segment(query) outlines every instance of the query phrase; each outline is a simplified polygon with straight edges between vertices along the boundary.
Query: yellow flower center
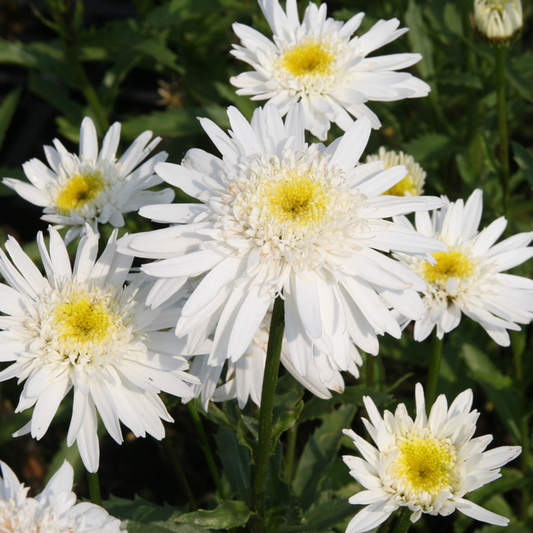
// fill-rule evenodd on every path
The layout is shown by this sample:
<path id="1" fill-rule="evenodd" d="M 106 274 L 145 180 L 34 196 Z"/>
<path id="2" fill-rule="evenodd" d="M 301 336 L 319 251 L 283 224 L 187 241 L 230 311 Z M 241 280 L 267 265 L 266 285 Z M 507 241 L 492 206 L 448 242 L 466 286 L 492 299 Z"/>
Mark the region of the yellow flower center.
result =
<path id="1" fill-rule="evenodd" d="M 393 464 L 394 471 L 401 480 L 401 484 L 405 487 L 408 492 L 420 493 L 425 492 L 431 495 L 437 495 L 450 487 L 454 480 L 454 468 L 456 460 L 456 454 L 454 446 L 438 440 L 430 436 L 424 438 L 411 436 L 400 440 L 399 448 L 400 454 Z"/>
<path id="2" fill-rule="evenodd" d="M 412 195 L 416 195 L 417 191 L 413 178 L 408 174 L 408 175 L 392 187 L 383 193 L 383 195 L 405 196 Z"/>
<path id="3" fill-rule="evenodd" d="M 284 54 L 282 60 L 283 67 L 296 77 L 300 77 L 306 75 L 312 75 L 325 76 L 331 74 L 334 57 L 323 44 L 312 40 L 308 41 L 288 49 Z"/>
<path id="4" fill-rule="evenodd" d="M 306 174 L 290 173 L 284 177 L 283 181 L 275 182 L 271 184 L 266 196 L 269 208 L 272 215 L 280 222 L 291 222 L 304 225 L 319 221 L 325 213 L 327 204 L 327 194 L 322 184 L 310 178 Z"/>
<path id="5" fill-rule="evenodd" d="M 70 300 L 60 304 L 56 308 L 54 317 L 57 323 L 57 331 L 61 340 L 65 343 L 86 345 L 89 344 L 97 344 L 103 342 L 107 337 L 109 332 L 113 327 L 118 317 L 110 312 L 105 302 L 92 299 L 85 295 L 76 294 Z"/>
<path id="6" fill-rule="evenodd" d="M 431 283 L 441 283 L 445 284 L 449 278 L 466 278 L 470 276 L 474 273 L 474 263 L 463 253 L 457 250 L 452 249 L 449 253 L 445 252 L 437 252 L 432 254 L 437 262 L 433 265 L 425 263 L 423 267 L 423 275 L 426 280 Z"/>
<path id="7" fill-rule="evenodd" d="M 96 171 L 93 173 L 84 173 L 71 177 L 63 188 L 59 193 L 56 200 L 56 206 L 60 212 L 67 213 L 72 210 L 76 210 L 95 198 L 100 194 L 105 187 L 105 181 L 100 171 Z"/>

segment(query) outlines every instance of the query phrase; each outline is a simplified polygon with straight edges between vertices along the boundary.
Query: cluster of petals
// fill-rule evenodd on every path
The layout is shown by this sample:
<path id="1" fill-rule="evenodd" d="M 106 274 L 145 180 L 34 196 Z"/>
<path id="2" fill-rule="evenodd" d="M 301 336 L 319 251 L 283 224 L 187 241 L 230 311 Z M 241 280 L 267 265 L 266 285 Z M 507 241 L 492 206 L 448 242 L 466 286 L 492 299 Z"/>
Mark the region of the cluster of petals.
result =
<path id="1" fill-rule="evenodd" d="M 24 486 L 17 478 L 15 474 L 5 463 L 0 461 L 2 476 L 0 480 L 0 531 L 12 533 L 118 533 L 122 531 L 121 522 L 107 513 L 103 508 L 88 502 L 76 503 L 76 496 L 72 491 L 74 474 L 72 466 L 66 461 L 50 480 L 42 492 L 34 498 L 28 497 L 29 488 Z"/>
<path id="2" fill-rule="evenodd" d="M 380 119 L 365 105 L 366 101 L 389 101 L 426 96 L 431 89 L 426 83 L 408 73 L 396 71 L 413 65 L 421 59 L 421 54 L 405 53 L 366 57 L 377 49 L 393 41 L 406 32 L 408 28 L 398 29 L 398 19 L 380 20 L 367 32 L 360 36 L 354 36 L 365 14 L 360 12 L 345 23 L 327 17 L 327 5 L 310 2 L 300 23 L 296 0 L 288 0 L 285 12 L 277 0 L 257 0 L 273 32 L 272 41 L 251 27 L 236 22 L 233 27 L 242 44 L 234 46 L 233 55 L 253 67 L 254 71 L 242 73 L 230 79 L 240 95 L 247 95 L 256 100 L 267 100 L 276 105 L 283 117 L 295 102 L 301 102 L 305 111 L 305 125 L 318 139 L 325 140 L 332 121 L 345 131 L 352 125 L 354 117 L 368 116 L 374 128 L 380 128 Z"/>
<path id="3" fill-rule="evenodd" d="M 44 208 L 43 220 L 54 224 L 57 228 L 68 227 L 66 238 L 67 243 L 84 233 L 87 223 L 96 231 L 98 224 L 109 224 L 114 227 L 124 227 L 123 214 L 136 211 L 143 205 L 172 201 L 174 194 L 172 190 L 150 191 L 145 190 L 162 182 L 154 172 L 154 164 L 166 160 L 167 153 L 161 152 L 144 161 L 160 141 L 159 137 L 150 141 L 153 132 L 145 131 L 139 136 L 117 161 L 116 153 L 120 140 L 121 124 L 117 123 L 112 125 L 104 138 L 101 150 L 99 151 L 96 129 L 92 120 L 88 116 L 81 123 L 79 155 L 70 153 L 59 140 L 55 139 L 52 146 L 45 146 L 44 151 L 49 167 L 37 159 L 31 159 L 22 166 L 30 183 L 12 178 L 4 178 L 3 183 L 14 190 L 27 201 Z"/>
<path id="4" fill-rule="evenodd" d="M 362 457 L 344 456 L 344 461 L 350 469 L 350 473 L 365 489 L 350 498 L 350 504 L 367 505 L 353 517 L 345 533 L 362 533 L 378 526 L 400 507 L 406 507 L 412 512 L 411 521 L 416 522 L 423 513 L 446 516 L 457 510 L 472 518 L 491 524 L 503 526 L 508 524 L 509 520 L 465 499 L 464 495 L 500 477 L 500 468 L 520 454 L 521 448 L 517 446 L 504 446 L 484 451 L 492 439 L 491 435 L 474 437 L 478 412 L 471 409 L 473 399 L 472 390 L 467 390 L 458 395 L 449 407 L 445 395 L 439 396 L 427 417 L 423 387 L 418 383 L 415 390 L 416 406 L 416 416 L 414 420 L 410 417 L 404 404 L 399 404 L 394 413 L 386 411 L 381 415 L 371 398 L 365 397 L 364 402 L 369 418 L 362 421 L 375 445 L 368 442 L 353 431 L 347 429 L 343 432 L 352 439 Z"/>
<path id="5" fill-rule="evenodd" d="M 65 244 L 55 229 L 50 229 L 49 250 L 41 233 L 36 237 L 46 277 L 39 270 L 14 239 L 10 238 L 5 245 L 10 258 L 0 249 L 0 272 L 8 283 L 0 285 L 0 339 L 2 346 L 0 362 L 13 362 L 0 373 L 0 381 L 16 378 L 24 383 L 16 413 L 34 407 L 31 419 L 15 436 L 31 433 L 32 437 L 39 439 L 45 434 L 59 406 L 67 394 L 73 389 L 72 417 L 67 436 L 68 446 L 76 442 L 86 468 L 92 472 L 98 470 L 99 458 L 97 410 L 108 432 L 118 443 L 122 442 L 121 422 L 137 436 L 145 436 L 147 432 L 159 440 L 166 434 L 161 420 L 173 421 L 157 393 L 164 391 L 179 397 L 192 397 L 193 393 L 187 382 L 196 382 L 196 378 L 187 374 L 188 363 L 182 356 L 173 355 L 181 351 L 172 331 L 165 331 L 176 321 L 176 312 L 171 309 L 151 309 L 144 303 L 150 288 L 144 275 L 137 275 L 125 286 L 133 258 L 117 253 L 115 230 L 101 255 L 97 259 L 99 236 L 87 227 L 85 236 L 80 240 L 74 264 L 71 264 Z"/>
<path id="6" fill-rule="evenodd" d="M 419 320 L 425 310 L 418 294 L 425 286 L 424 281 L 384 253 L 399 251 L 429 258 L 430 252 L 447 249 L 445 245 L 384 218 L 440 206 L 440 198 L 379 196 L 406 175 L 402 166 L 384 170 L 382 161 L 357 165 L 372 129 L 366 117 L 357 121 L 343 136 L 327 147 L 305 143 L 303 107 L 294 105 L 284 123 L 275 106 L 256 109 L 250 124 L 234 107 L 227 110 L 232 129 L 229 135 L 209 120 L 202 119 L 203 127 L 222 154 L 222 159 L 198 149 L 189 150 L 181 165 L 159 163 L 155 169 L 164 180 L 203 202 L 142 207 L 140 214 L 171 227 L 126 237 L 118 243 L 121 252 L 160 260 L 141 267 L 149 275 L 158 278 L 148 297 L 148 304 L 157 307 L 177 293 L 189 279 L 200 280 L 182 309 L 175 333 L 180 337 L 188 335 L 205 339 L 214 334 L 207 365 L 218 366 L 227 359 L 236 362 L 244 355 L 278 294 L 285 300 L 285 337 L 291 361 L 297 372 L 306 377 L 313 359 L 324 382 L 331 380 L 333 372 L 353 369 L 352 343 L 374 355 L 378 350 L 377 335 L 388 333 L 398 338 L 402 332 L 390 309 Z"/>
<path id="7" fill-rule="evenodd" d="M 519 324 L 528 324 L 533 318 L 533 280 L 503 272 L 519 265 L 533 256 L 533 247 L 528 246 L 533 239 L 533 232 L 520 233 L 496 243 L 505 230 L 508 221 L 502 216 L 479 232 L 478 228 L 482 215 L 482 190 L 474 191 L 467 201 L 451 202 L 444 196 L 445 205 L 431 216 L 427 213 L 417 213 L 415 220 L 417 230 L 423 234 L 440 240 L 448 246 L 451 255 L 439 254 L 436 266 L 429 266 L 427 262 L 412 257 L 396 255 L 402 262 L 427 281 L 427 289 L 422 293 L 426 311 L 423 317 L 415 323 L 414 331 L 415 339 L 422 342 L 436 326 L 439 339 L 457 327 L 463 314 L 479 323 L 496 343 L 507 347 L 510 343 L 508 330 L 520 330 Z M 404 217 L 394 219 L 407 228 L 412 228 L 411 223 Z"/>

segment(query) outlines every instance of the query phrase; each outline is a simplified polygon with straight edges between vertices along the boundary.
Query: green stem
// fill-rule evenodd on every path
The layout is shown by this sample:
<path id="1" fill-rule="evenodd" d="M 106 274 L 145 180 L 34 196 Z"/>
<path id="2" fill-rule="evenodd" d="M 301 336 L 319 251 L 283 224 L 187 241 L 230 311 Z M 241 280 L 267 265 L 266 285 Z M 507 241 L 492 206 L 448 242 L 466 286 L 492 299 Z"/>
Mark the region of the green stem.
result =
<path id="1" fill-rule="evenodd" d="M 529 433 L 529 418 L 527 414 L 527 392 L 525 389 L 523 367 L 523 351 L 518 345 L 513 351 L 513 356 L 515 376 L 515 381 L 520 399 L 521 409 L 520 428 L 522 452 L 520 458 L 521 471 L 528 477 L 531 461 L 531 455 Z M 522 520 L 527 521 L 530 499 L 530 494 L 529 487 L 525 486 L 522 492 L 521 511 Z"/>
<path id="2" fill-rule="evenodd" d="M 87 471 L 87 477 L 89 492 L 90 499 L 93 504 L 100 506 L 102 505 L 102 501 L 99 480 L 98 472 L 92 473 Z"/>
<path id="3" fill-rule="evenodd" d="M 193 494 L 179 460 L 172 445 L 170 437 L 166 436 L 161 442 L 162 447 L 169 461 L 179 483 L 183 493 L 187 500 L 191 511 L 196 511 L 197 509 L 196 502 Z"/>
<path id="4" fill-rule="evenodd" d="M 413 512 L 409 510 L 409 508 L 404 506 L 401 509 L 397 517 L 395 525 L 392 533 L 406 533 L 408 530 L 412 522 L 411 522 L 410 518 Z"/>
<path id="5" fill-rule="evenodd" d="M 431 357 L 429 366 L 427 382 L 425 390 L 426 408 L 428 412 L 435 401 L 437 394 L 437 390 L 440 370 L 442 355 L 443 339 L 439 339 L 437 336 L 437 330 L 435 329 L 432 340 L 432 346 Z"/>
<path id="6" fill-rule="evenodd" d="M 265 533 L 269 530 L 266 522 L 265 495 L 269 457 L 273 454 L 274 445 L 272 437 L 273 415 L 274 400 L 278 374 L 284 330 L 284 301 L 279 295 L 275 301 L 272 314 L 261 398 L 261 404 L 259 413 L 258 442 L 254 457 L 255 467 L 253 473 L 253 481 L 251 501 L 252 510 L 256 513 L 256 518 L 253 523 L 252 528 L 253 533 Z"/>
<path id="7" fill-rule="evenodd" d="M 216 487 L 220 499 L 225 501 L 226 497 L 225 492 L 216 462 L 213 454 L 200 416 L 193 402 L 191 400 L 187 405 L 189 412 L 199 438 L 199 443 L 205 456 L 208 467 Z"/>
<path id="8" fill-rule="evenodd" d="M 495 53 L 495 73 L 494 71 L 497 99 L 498 125 L 500 141 L 499 158 L 500 156 L 500 176 L 502 192 L 503 215 L 507 218 L 509 213 L 509 157 L 508 136 L 506 115 L 505 70 L 506 48 L 503 46 L 494 47 Z"/>
<path id="9" fill-rule="evenodd" d="M 294 466 L 296 445 L 298 425 L 294 425 L 293 427 L 288 430 L 286 450 L 285 454 L 284 473 L 284 478 L 285 482 L 289 485 L 291 485 Z"/>

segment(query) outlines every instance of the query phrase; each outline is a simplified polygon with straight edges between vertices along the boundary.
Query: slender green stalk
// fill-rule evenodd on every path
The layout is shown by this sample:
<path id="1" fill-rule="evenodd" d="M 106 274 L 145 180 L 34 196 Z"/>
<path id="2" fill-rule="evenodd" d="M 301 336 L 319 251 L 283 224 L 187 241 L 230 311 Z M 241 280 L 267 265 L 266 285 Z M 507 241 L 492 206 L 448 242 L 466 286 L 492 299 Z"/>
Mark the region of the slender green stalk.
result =
<path id="1" fill-rule="evenodd" d="M 182 491 L 188 502 L 191 511 L 196 511 L 197 509 L 196 502 L 193 494 L 179 460 L 172 445 L 171 439 L 167 435 L 161 442 L 164 451 L 172 467 Z"/>
<path id="2" fill-rule="evenodd" d="M 523 367 L 523 350 L 516 346 L 513 351 L 513 355 L 515 378 L 515 382 L 520 399 L 521 406 L 520 431 L 522 452 L 520 456 L 520 462 L 521 470 L 527 478 L 531 464 L 531 454 L 529 432 L 529 417 L 527 413 L 527 392 L 525 389 Z M 530 502 L 530 493 L 529 488 L 526 484 L 522 492 L 521 511 L 522 520 L 526 521 L 528 517 L 528 513 Z"/>
<path id="3" fill-rule="evenodd" d="M 498 123 L 500 142 L 499 156 L 500 158 L 500 176 L 502 192 L 503 215 L 508 219 L 509 209 L 509 149 L 506 112 L 505 70 L 506 46 L 494 46 L 495 55 L 495 73 L 494 71 L 497 99 Z"/>
<path id="4" fill-rule="evenodd" d="M 409 508 L 404 506 L 401 509 L 397 517 L 395 525 L 392 533 L 406 533 L 408 530 L 411 524 L 410 516 L 412 515 L 412 511 L 409 510 Z"/>
<path id="5" fill-rule="evenodd" d="M 437 394 L 437 390 L 440 370 L 442 355 L 443 339 L 439 339 L 437 336 L 437 330 L 435 329 L 433 334 L 432 343 L 431 357 L 429 366 L 428 375 L 425 391 L 426 407 L 429 410 L 435 401 Z"/>
<path id="6" fill-rule="evenodd" d="M 102 501 L 99 480 L 98 472 L 92 473 L 87 471 L 87 477 L 89 492 L 90 499 L 92 503 L 100 506 L 102 505 Z"/>
<path id="7" fill-rule="evenodd" d="M 204 428 L 199 414 L 193 402 L 192 401 L 187 403 L 188 409 L 199 439 L 200 446 L 204 454 L 210 472 L 216 487 L 220 499 L 225 501 L 226 497 L 225 492 L 216 462 L 213 454 Z"/>
<path id="8" fill-rule="evenodd" d="M 373 355 L 369 353 L 366 353 L 366 386 L 369 388 L 374 388 L 375 384 L 375 374 L 374 361 L 375 359 Z"/>
<path id="9" fill-rule="evenodd" d="M 266 520 L 265 497 L 265 490 L 267 478 L 268 461 L 273 452 L 274 445 L 272 437 L 273 415 L 274 400 L 278 374 L 284 330 L 284 301 L 279 295 L 275 301 L 271 321 L 265 369 L 262 388 L 261 403 L 259 414 L 258 441 L 254 457 L 255 467 L 253 473 L 253 481 L 251 501 L 252 510 L 257 514 L 252 526 L 253 533 L 268 533 L 268 527 Z"/>
<path id="10" fill-rule="evenodd" d="M 291 485 L 294 466 L 296 445 L 298 425 L 294 425 L 293 427 L 288 430 L 286 449 L 285 453 L 284 472 L 284 478 L 285 482 L 289 485 Z"/>

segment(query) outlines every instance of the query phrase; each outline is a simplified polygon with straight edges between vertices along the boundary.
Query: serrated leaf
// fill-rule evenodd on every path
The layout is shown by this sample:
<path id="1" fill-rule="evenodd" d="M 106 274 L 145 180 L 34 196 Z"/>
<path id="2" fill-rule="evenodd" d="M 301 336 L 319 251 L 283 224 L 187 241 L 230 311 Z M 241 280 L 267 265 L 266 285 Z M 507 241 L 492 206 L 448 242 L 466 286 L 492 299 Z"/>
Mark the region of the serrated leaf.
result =
<path id="1" fill-rule="evenodd" d="M 410 155 L 423 166 L 425 162 L 434 162 L 434 160 L 439 160 L 454 150 L 454 142 L 446 135 L 435 133 L 427 133 L 405 144 L 403 150 Z"/>
<path id="2" fill-rule="evenodd" d="M 213 510 L 201 510 L 194 512 L 183 514 L 178 517 L 176 521 L 182 524 L 193 524 L 212 529 L 228 529 L 245 526 L 252 513 L 244 501 L 224 501 Z"/>
<path id="3" fill-rule="evenodd" d="M 423 18 L 421 7 L 413 0 L 409 0 L 408 7 L 405 13 L 405 22 L 409 28 L 408 37 L 412 50 L 421 54 L 423 58 L 416 66 L 424 78 L 432 78 L 435 72 L 435 68 L 433 58 L 433 52 L 432 45 L 427 33 L 427 25 Z"/>
<path id="4" fill-rule="evenodd" d="M 303 508 L 308 509 L 313 503 L 320 492 L 324 479 L 328 474 L 329 470 L 337 455 L 343 435 L 342 429 L 350 427 L 357 408 L 352 405 L 344 405 L 325 416 L 321 426 L 317 428 L 312 436 L 307 442 L 297 466 L 293 484 L 293 489 L 300 501 Z"/>

